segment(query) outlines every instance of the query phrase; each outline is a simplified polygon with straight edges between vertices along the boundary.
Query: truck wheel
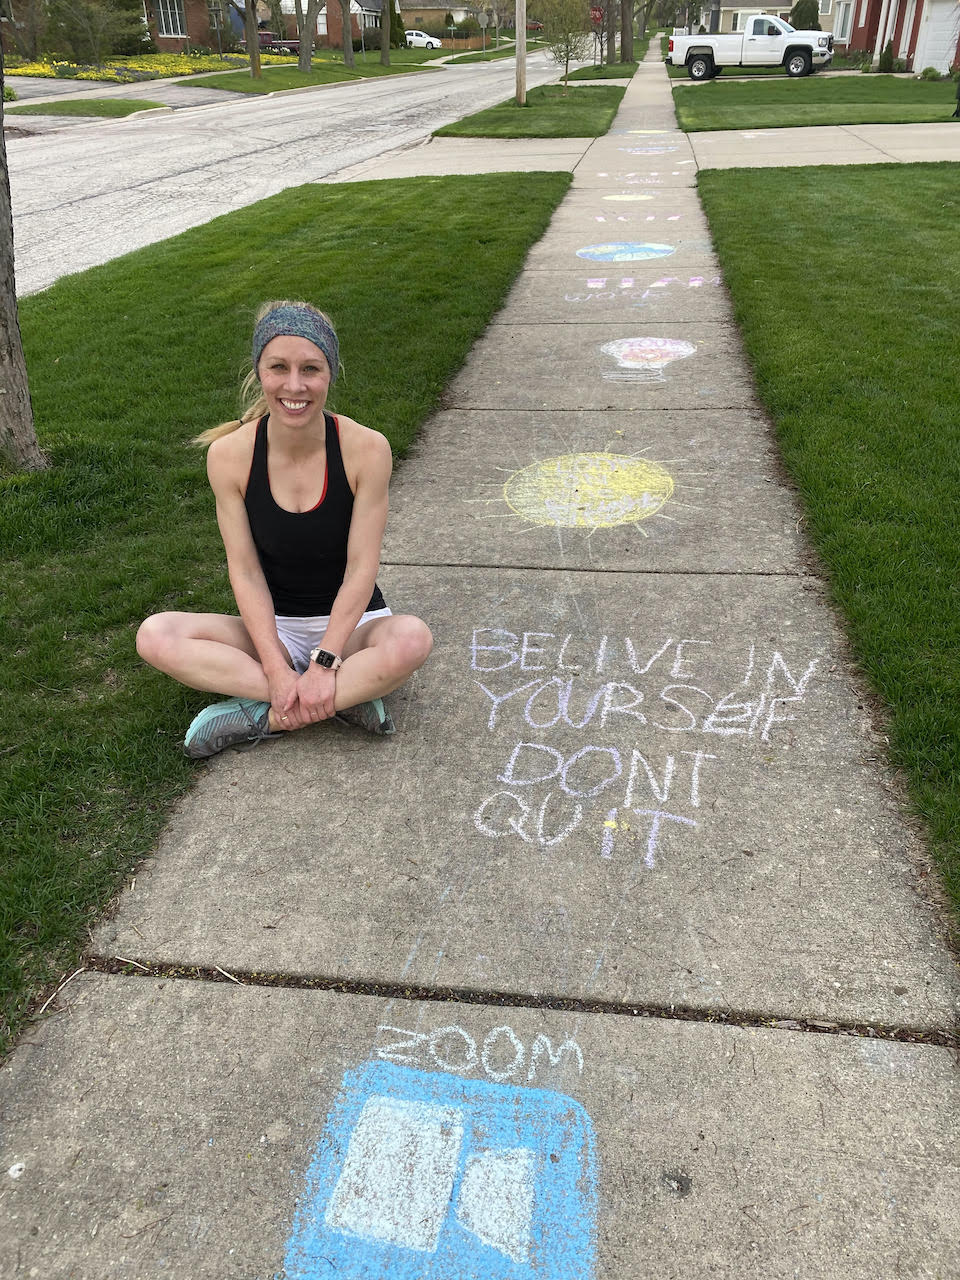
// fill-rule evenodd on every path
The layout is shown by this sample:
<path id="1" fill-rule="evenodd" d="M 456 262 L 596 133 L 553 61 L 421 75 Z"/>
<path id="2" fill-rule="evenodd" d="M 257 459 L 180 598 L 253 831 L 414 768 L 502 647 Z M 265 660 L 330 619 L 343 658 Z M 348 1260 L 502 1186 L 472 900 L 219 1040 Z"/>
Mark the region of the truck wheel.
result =
<path id="1" fill-rule="evenodd" d="M 704 81 L 712 78 L 715 73 L 713 60 L 707 55 L 696 54 L 688 62 L 688 76 L 695 81 Z"/>
<path id="2" fill-rule="evenodd" d="M 810 73 L 812 65 L 812 60 L 809 52 L 802 50 L 797 50 L 788 55 L 785 64 L 787 77 L 796 78 L 801 77 Z"/>

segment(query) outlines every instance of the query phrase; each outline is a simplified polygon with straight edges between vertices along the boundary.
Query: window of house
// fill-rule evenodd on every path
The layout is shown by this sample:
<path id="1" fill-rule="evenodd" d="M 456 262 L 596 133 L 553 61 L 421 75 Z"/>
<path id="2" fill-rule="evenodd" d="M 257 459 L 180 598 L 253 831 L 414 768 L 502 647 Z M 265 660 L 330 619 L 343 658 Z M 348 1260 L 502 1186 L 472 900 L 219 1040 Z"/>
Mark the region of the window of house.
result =
<path id="1" fill-rule="evenodd" d="M 828 16 L 832 11 L 832 0 L 820 0 L 819 7 L 819 12 L 820 16 Z"/>
<path id="2" fill-rule="evenodd" d="M 156 4 L 158 35 L 162 37 L 182 37 L 186 35 L 184 11 L 182 0 L 157 0 Z"/>
<path id="3" fill-rule="evenodd" d="M 834 38 L 839 43 L 844 43 L 849 39 L 851 22 L 852 6 L 851 0 L 839 0 L 837 7 L 837 12 L 834 24 Z"/>
<path id="4" fill-rule="evenodd" d="M 857 19 L 857 26 L 862 27 L 865 23 L 867 11 L 868 0 L 861 0 L 860 6 Z"/>
<path id="5" fill-rule="evenodd" d="M 742 30 L 741 23 L 743 15 L 739 12 L 735 11 L 732 16 L 732 22 L 731 31 L 735 31 Z"/>

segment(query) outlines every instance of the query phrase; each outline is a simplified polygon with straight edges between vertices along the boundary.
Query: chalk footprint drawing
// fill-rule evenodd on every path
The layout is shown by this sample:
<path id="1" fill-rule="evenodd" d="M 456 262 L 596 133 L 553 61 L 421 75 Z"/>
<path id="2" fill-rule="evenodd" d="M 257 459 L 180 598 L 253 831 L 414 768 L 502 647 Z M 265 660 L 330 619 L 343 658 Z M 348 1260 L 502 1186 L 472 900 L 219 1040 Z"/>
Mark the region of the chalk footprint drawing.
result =
<path id="1" fill-rule="evenodd" d="M 387 1062 L 370 1062 L 346 1074 L 310 1166 L 285 1259 L 284 1280 L 319 1280 L 322 1276 L 355 1280 L 591 1280 L 594 1274 L 597 1197 L 595 1139 L 590 1119 L 580 1104 L 564 1094 L 417 1070 Z"/>

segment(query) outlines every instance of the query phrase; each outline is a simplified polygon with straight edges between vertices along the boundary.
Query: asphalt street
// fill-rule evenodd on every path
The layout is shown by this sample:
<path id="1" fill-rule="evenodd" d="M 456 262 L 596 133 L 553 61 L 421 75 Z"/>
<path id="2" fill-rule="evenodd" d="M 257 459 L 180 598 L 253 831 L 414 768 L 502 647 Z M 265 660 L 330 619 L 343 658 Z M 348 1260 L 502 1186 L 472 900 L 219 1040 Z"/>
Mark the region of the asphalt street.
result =
<path id="1" fill-rule="evenodd" d="M 300 184 L 322 180 L 340 170 L 425 140 L 435 128 L 510 97 L 514 84 L 514 63 L 509 60 L 301 91 L 268 98 L 230 98 L 222 103 L 122 120 L 110 120 L 7 141 L 15 235 L 18 293 L 24 295 L 46 288 L 61 276 L 89 268 Z M 543 53 L 528 57 L 528 87 L 557 79 L 557 68 Z M 136 86 L 141 97 L 151 96 L 150 84 Z"/>

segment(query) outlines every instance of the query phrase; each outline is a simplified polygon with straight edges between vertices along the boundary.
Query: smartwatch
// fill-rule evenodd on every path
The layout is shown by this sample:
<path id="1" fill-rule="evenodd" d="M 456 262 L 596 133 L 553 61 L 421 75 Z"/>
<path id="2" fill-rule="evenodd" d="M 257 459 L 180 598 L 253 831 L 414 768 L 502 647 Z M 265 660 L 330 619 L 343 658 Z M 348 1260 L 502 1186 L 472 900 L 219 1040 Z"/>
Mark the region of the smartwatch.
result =
<path id="1" fill-rule="evenodd" d="M 338 671 L 341 666 L 343 661 L 341 657 L 323 649 L 318 647 L 312 650 L 310 654 L 311 661 L 316 663 L 320 666 L 334 672 Z"/>

